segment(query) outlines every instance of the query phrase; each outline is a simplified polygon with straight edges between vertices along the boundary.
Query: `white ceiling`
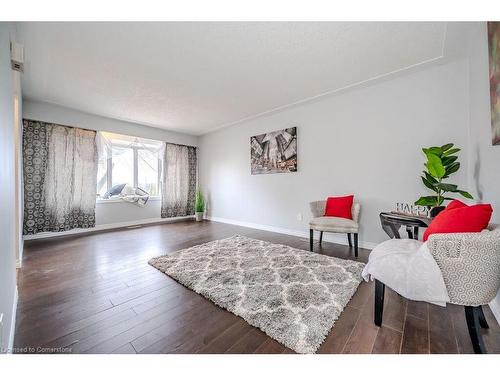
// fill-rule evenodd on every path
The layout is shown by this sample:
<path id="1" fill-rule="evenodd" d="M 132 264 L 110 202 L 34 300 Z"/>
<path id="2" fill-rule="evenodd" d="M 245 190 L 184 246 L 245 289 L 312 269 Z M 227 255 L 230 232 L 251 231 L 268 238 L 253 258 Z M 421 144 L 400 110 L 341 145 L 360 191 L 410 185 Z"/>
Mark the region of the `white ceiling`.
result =
<path id="1" fill-rule="evenodd" d="M 446 27 L 446 23 L 341 23 L 337 22 L 291 23 L 164 23 L 18 23 L 19 40 L 25 47 L 25 72 L 23 78 L 23 93 L 26 98 L 53 103 L 91 113 L 196 135 L 205 133 L 250 117 L 412 66 L 442 56 Z"/>

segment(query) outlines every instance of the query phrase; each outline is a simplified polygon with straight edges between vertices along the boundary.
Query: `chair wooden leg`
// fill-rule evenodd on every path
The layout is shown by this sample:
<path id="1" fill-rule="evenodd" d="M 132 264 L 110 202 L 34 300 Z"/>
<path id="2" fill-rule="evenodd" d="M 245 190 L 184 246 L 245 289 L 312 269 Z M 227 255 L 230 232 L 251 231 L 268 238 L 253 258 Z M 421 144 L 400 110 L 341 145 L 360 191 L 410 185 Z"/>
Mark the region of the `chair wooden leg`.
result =
<path id="1" fill-rule="evenodd" d="M 349 247 L 352 248 L 352 242 L 351 233 L 347 233 Z"/>
<path id="2" fill-rule="evenodd" d="M 380 327 L 382 323 L 383 313 L 384 298 L 385 288 L 385 284 L 384 284 L 380 281 L 376 279 L 375 280 L 375 284 L 374 317 L 374 324 Z"/>
<path id="3" fill-rule="evenodd" d="M 477 354 L 485 354 L 486 350 L 482 338 L 480 331 L 480 322 L 479 317 L 480 311 L 480 307 L 470 306 L 464 306 L 466 319 L 469 333 L 474 351 Z"/>
<path id="4" fill-rule="evenodd" d="M 355 233 L 354 236 L 354 244 L 355 256 L 357 259 L 358 255 L 358 233 Z"/>
<path id="5" fill-rule="evenodd" d="M 488 329 L 489 327 L 489 326 L 486 319 L 483 311 L 482 306 L 478 306 L 478 316 L 480 327 L 483 328 Z"/>
<path id="6" fill-rule="evenodd" d="M 324 231 L 320 231 L 319 243 L 321 247 L 322 244 L 323 232 Z"/>
<path id="7" fill-rule="evenodd" d="M 312 253 L 313 249 L 313 229 L 310 229 L 310 250 Z"/>

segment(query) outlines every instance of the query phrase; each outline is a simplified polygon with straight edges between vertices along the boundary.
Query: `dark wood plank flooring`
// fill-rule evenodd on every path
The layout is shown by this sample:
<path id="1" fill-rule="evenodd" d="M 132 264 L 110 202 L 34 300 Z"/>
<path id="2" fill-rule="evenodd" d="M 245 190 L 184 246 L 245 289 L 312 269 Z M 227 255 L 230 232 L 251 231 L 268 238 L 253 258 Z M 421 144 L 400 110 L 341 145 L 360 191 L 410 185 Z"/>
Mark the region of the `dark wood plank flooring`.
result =
<path id="1" fill-rule="evenodd" d="M 213 222 L 179 222 L 175 223 L 86 235 L 31 241 L 26 243 L 22 269 L 19 274 L 19 297 L 15 341 L 15 348 L 59 348 L 72 353 L 294 353 L 236 316 L 216 306 L 208 300 L 189 290 L 147 264 L 150 258 L 209 241 L 239 234 L 308 250 L 308 240 L 301 238 Z M 472 349 L 466 326 L 463 308 L 451 305 L 446 308 L 406 300 L 386 287 L 386 295 L 383 326 L 379 328 L 373 324 L 373 284 L 363 281 L 318 352 L 323 353 L 471 353 Z M 500 328 L 487 307 L 485 313 L 490 325 L 490 330 L 483 330 L 484 339 L 489 352 L 500 353 Z M 321 250 L 316 243 L 316 251 L 332 256 L 354 259 L 353 252 L 347 246 L 324 243 Z M 366 263 L 369 252 L 361 249 L 359 260 Z"/>

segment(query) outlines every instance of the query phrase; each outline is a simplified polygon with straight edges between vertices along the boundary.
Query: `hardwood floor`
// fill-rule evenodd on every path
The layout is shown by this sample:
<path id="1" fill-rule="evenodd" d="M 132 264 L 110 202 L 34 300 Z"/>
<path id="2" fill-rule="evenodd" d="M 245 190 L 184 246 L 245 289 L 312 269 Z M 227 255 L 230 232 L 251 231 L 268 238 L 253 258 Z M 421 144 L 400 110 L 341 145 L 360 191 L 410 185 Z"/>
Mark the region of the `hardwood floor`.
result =
<path id="1" fill-rule="evenodd" d="M 294 353 L 242 319 L 216 306 L 206 299 L 184 287 L 146 263 L 150 258 L 209 241 L 239 234 L 307 250 L 309 245 L 306 239 L 213 222 L 180 222 L 76 237 L 64 237 L 26 242 L 22 269 L 19 274 L 19 302 L 14 346 L 21 352 L 36 351 L 76 353 Z M 379 328 L 373 324 L 373 283 L 363 282 L 343 312 L 318 352 L 323 353 L 472 353 L 472 348 L 466 326 L 463 308 L 453 305 L 443 308 L 420 302 L 407 301 L 386 287 L 383 327 Z M 491 329 L 481 330 L 489 353 L 500 353 L 500 328 L 487 306 L 484 310 Z M 324 243 L 321 249 L 315 243 L 315 251 L 337 257 L 354 259 L 353 252 L 347 246 Z M 361 248 L 359 260 L 366 263 L 369 252 Z"/>

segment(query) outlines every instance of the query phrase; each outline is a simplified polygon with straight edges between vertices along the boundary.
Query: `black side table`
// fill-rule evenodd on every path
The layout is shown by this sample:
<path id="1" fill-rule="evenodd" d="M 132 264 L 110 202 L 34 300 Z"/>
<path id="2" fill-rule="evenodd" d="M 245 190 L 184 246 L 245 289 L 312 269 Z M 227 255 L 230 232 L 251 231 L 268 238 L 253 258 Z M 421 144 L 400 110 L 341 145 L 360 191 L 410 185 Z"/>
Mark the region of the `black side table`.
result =
<path id="1" fill-rule="evenodd" d="M 383 230 L 387 233 L 390 238 L 401 238 L 399 231 L 400 227 L 404 225 L 408 234 L 408 238 L 413 239 L 418 239 L 419 231 L 419 227 L 427 227 L 432 219 L 427 217 L 419 216 L 413 216 L 395 213 L 387 212 L 383 212 L 379 214 L 381 223 Z"/>

